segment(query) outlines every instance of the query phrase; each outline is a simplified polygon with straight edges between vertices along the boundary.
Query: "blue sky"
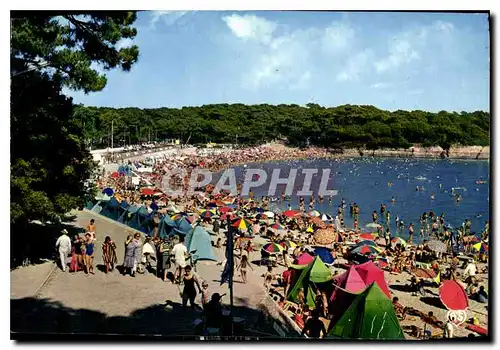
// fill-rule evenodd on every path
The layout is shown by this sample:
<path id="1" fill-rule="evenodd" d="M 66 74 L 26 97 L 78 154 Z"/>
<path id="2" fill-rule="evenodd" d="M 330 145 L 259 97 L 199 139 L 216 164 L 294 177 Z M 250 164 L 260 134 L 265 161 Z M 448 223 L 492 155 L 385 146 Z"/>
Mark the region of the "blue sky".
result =
<path id="1" fill-rule="evenodd" d="M 75 102 L 93 106 L 136 107 L 145 108 L 195 106 L 218 103 L 274 104 L 293 103 L 304 105 L 310 102 L 326 106 L 345 104 L 367 104 L 390 110 L 402 109 L 445 110 L 456 111 L 489 110 L 490 69 L 489 29 L 487 15 L 483 14 L 292 12 L 236 12 L 194 12 L 150 11 L 139 13 L 136 25 L 139 34 L 133 41 L 140 49 L 139 61 L 129 73 L 117 71 L 108 72 L 108 84 L 103 91 L 86 95 L 79 92 L 69 92 Z M 130 40 L 125 40 L 119 45 L 130 45 Z"/>

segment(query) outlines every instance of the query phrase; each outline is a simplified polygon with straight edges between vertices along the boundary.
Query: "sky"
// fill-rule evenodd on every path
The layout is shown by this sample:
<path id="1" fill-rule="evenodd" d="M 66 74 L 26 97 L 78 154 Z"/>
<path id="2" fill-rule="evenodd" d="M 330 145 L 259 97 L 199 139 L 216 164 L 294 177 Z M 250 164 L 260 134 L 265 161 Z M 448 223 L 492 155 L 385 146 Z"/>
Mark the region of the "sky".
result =
<path id="1" fill-rule="evenodd" d="M 299 104 L 316 103 L 323 106 L 335 106 L 345 104 L 373 105 L 379 108 L 390 110 L 464 111 L 489 110 L 490 88 L 490 60 L 489 27 L 487 14 L 427 13 L 374 13 L 263 11 L 149 11 L 139 13 L 135 25 L 139 33 L 133 40 L 125 39 L 118 43 L 119 47 L 138 44 L 140 52 L 139 60 L 129 73 L 116 70 L 107 72 L 108 82 L 104 90 L 86 95 L 80 92 L 65 91 L 74 98 L 74 102 L 92 106 L 133 107 L 145 108 L 195 106 L 220 103 L 271 104 Z"/>

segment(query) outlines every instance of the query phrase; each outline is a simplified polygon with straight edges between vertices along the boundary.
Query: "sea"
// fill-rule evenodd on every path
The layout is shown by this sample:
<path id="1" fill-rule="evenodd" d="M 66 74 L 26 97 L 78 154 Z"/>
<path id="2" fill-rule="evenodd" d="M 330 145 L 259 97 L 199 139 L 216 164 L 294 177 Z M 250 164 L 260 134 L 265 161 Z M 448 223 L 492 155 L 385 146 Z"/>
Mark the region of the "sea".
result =
<path id="1" fill-rule="evenodd" d="M 380 223 L 387 224 L 380 216 L 380 206 L 384 203 L 391 214 L 390 227 L 392 232 L 396 232 L 396 216 L 405 223 L 403 238 L 408 234 L 407 226 L 411 223 L 415 223 L 415 237 L 418 242 L 420 223 L 419 219 L 423 212 L 433 211 L 437 215 L 445 214 L 445 222 L 455 228 L 461 226 L 466 219 L 470 219 L 473 232 L 480 233 L 489 219 L 490 183 L 490 161 L 476 160 L 373 158 L 348 158 L 344 159 L 319 159 L 273 162 L 247 164 L 234 168 L 237 182 L 242 183 L 247 169 L 263 169 L 267 175 L 267 181 L 262 185 L 252 190 L 256 196 L 268 195 L 273 170 L 280 169 L 279 178 L 288 177 L 291 169 L 297 169 L 298 173 L 294 185 L 294 189 L 289 199 L 282 202 L 281 194 L 285 189 L 285 185 L 278 185 L 274 196 L 276 200 L 270 204 L 275 210 L 298 209 L 299 197 L 296 192 L 302 188 L 304 178 L 303 169 L 317 169 L 317 173 L 312 178 L 311 185 L 316 201 L 314 209 L 334 217 L 343 199 L 347 205 L 344 211 L 344 222 L 346 227 L 353 227 L 353 219 L 349 214 L 349 203 L 356 203 L 360 208 L 359 226 L 364 231 L 369 232 L 375 230 L 367 225 L 372 222 L 372 212 L 376 209 Z M 327 195 L 320 204 L 317 195 L 324 169 L 330 169 L 327 190 L 333 189 L 335 193 L 330 204 Z M 309 200 L 308 196 L 303 196 L 307 207 Z M 460 202 L 455 201 L 457 193 L 461 198 Z M 252 179 L 259 180 L 260 175 Z"/>

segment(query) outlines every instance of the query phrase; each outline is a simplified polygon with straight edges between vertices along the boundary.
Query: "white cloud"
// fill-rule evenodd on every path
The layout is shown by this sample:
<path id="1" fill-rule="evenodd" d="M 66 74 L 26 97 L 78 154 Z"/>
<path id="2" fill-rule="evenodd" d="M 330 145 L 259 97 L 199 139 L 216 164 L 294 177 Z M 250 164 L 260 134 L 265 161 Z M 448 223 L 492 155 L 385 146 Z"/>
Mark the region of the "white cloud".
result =
<path id="1" fill-rule="evenodd" d="M 370 86 L 371 88 L 376 89 L 384 89 L 388 88 L 392 86 L 392 83 L 382 82 L 378 82 L 380 83 L 375 83 Z"/>
<path id="2" fill-rule="evenodd" d="M 284 34 L 279 34 L 277 30 L 281 24 L 253 15 L 240 15 L 234 14 L 222 18 L 235 37 L 245 43 L 245 49 L 251 66 L 243 75 L 243 84 L 244 88 L 255 90 L 261 87 L 277 84 L 285 86 L 291 89 L 302 89 L 307 88 L 314 77 L 315 60 L 319 57 L 328 59 L 334 57 L 340 57 L 339 53 L 350 53 L 354 37 L 354 30 L 345 22 L 333 22 L 326 28 L 291 29 L 283 26 Z M 364 57 L 360 55 L 352 65 L 348 67 L 350 76 L 355 80 L 362 69 L 357 66 Z M 332 63 L 331 70 L 336 66 Z"/>
<path id="3" fill-rule="evenodd" d="M 322 49 L 327 53 L 337 53 L 344 52 L 349 50 L 354 40 L 355 35 L 355 31 L 348 24 L 341 22 L 333 22 L 330 26 L 325 29 L 322 40 Z"/>
<path id="4" fill-rule="evenodd" d="M 162 11 L 151 11 L 150 14 L 150 27 L 154 27 L 158 21 L 162 21 L 167 25 L 171 25 L 175 24 L 175 22 L 187 14 L 190 11 L 177 11 L 166 10 Z"/>
<path id="5" fill-rule="evenodd" d="M 384 58 L 379 60 L 374 63 L 374 67 L 378 73 L 382 73 L 396 69 L 402 66 L 410 64 L 411 62 L 420 60 L 425 56 L 421 53 L 425 51 L 430 42 L 436 43 L 440 46 L 444 46 L 452 36 L 454 29 L 453 24 L 439 20 L 429 25 L 404 31 L 389 39 L 388 46 L 388 55 Z"/>
<path id="6" fill-rule="evenodd" d="M 357 53 L 351 58 L 348 61 L 345 68 L 337 74 L 336 80 L 341 82 L 346 81 L 355 81 L 359 80 L 361 74 L 366 68 L 370 59 L 373 55 L 373 53 L 369 48 L 364 50 Z"/>
<path id="7" fill-rule="evenodd" d="M 222 19 L 231 30 L 235 36 L 244 40 L 254 40 L 268 45 L 271 41 L 273 32 L 277 29 L 277 24 L 266 19 L 252 15 L 246 15 L 242 16 L 234 14 L 232 15 L 223 17 Z"/>
<path id="8" fill-rule="evenodd" d="M 133 45 L 133 40 L 129 38 L 124 38 L 117 42 L 116 47 L 119 51 L 121 48 L 130 47 Z"/>

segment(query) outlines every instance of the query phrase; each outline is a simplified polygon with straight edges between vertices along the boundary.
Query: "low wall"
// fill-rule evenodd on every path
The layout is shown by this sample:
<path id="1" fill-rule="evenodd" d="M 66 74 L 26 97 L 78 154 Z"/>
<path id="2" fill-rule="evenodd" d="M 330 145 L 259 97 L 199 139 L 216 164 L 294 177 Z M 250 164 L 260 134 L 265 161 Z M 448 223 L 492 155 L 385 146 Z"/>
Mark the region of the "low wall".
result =
<path id="1" fill-rule="evenodd" d="M 277 304 L 268 294 L 264 299 L 259 306 L 268 320 L 273 323 L 273 327 L 276 332 L 283 338 L 304 338 L 301 335 L 301 329 L 297 325 Z"/>

